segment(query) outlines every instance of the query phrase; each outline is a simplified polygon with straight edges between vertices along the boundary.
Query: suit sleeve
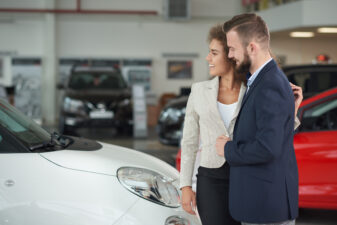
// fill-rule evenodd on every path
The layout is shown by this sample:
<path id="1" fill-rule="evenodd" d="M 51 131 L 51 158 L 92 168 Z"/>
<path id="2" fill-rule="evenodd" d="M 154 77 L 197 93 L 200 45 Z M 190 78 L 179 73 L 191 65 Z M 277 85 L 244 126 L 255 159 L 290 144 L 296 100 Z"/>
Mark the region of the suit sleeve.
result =
<path id="1" fill-rule="evenodd" d="M 266 163 L 271 161 L 281 155 L 285 136 L 285 132 L 290 132 L 285 129 L 287 129 L 294 126 L 294 105 L 290 98 L 286 98 L 281 87 L 272 87 L 266 87 L 257 93 L 255 107 L 256 131 L 255 138 L 250 141 L 230 141 L 225 144 L 225 155 L 226 159 L 231 166 L 239 166 L 244 165 Z M 287 124 L 292 122 L 292 125 Z"/>
<path id="2" fill-rule="evenodd" d="M 181 161 L 180 184 L 180 188 L 187 186 L 192 186 L 192 179 L 193 173 L 197 152 L 199 148 L 199 115 L 196 113 L 194 104 L 195 86 L 194 84 L 191 89 L 191 93 L 188 99 L 185 116 L 184 122 L 183 135 L 181 143 Z"/>

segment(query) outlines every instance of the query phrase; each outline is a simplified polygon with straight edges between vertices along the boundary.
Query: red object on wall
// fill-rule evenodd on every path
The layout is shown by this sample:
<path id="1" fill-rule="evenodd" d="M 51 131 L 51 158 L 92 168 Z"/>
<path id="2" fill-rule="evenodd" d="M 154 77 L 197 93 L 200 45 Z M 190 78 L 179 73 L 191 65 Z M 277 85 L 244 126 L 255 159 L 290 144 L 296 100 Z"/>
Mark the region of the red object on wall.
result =
<path id="1" fill-rule="evenodd" d="M 252 4 L 253 4 L 260 1 L 261 0 L 242 0 L 242 5 L 245 6 Z"/>

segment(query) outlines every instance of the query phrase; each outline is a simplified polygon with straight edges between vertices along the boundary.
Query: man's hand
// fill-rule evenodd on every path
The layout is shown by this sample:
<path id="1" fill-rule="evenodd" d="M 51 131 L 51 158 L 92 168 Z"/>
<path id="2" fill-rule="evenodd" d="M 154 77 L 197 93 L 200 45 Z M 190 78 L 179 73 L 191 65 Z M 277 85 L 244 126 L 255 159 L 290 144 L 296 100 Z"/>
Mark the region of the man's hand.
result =
<path id="1" fill-rule="evenodd" d="M 196 197 L 195 193 L 190 186 L 187 186 L 182 188 L 182 206 L 185 211 L 190 214 L 195 215 L 196 203 Z"/>
<path id="2" fill-rule="evenodd" d="M 218 155 L 224 157 L 224 147 L 227 142 L 228 141 L 232 140 L 230 138 L 223 135 L 221 136 L 219 136 L 216 140 L 216 150 Z"/>
<path id="3" fill-rule="evenodd" d="M 292 89 L 295 99 L 295 116 L 296 116 L 300 105 L 303 99 L 303 95 L 302 88 L 291 83 L 290 84 L 290 85 Z"/>

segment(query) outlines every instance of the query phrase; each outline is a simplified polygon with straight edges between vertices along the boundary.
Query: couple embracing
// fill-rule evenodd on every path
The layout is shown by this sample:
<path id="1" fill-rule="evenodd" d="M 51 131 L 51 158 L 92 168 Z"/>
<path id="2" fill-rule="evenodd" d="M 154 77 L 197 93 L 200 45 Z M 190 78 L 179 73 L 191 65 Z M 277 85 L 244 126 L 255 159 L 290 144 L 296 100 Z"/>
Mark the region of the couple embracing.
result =
<path id="1" fill-rule="evenodd" d="M 282 224 L 293 225 L 298 214 L 298 174 L 293 142 L 294 131 L 299 124 L 296 114 L 303 97 L 301 88 L 288 82 L 287 78 L 272 57 L 270 49 L 270 34 L 267 26 L 260 16 L 253 14 L 241 14 L 224 23 L 211 28 L 208 39 L 209 43 L 209 53 L 206 58 L 209 64 L 210 74 L 215 77 L 211 80 L 193 84 L 186 108 L 183 136 L 181 144 L 182 152 L 180 186 L 182 193 L 182 204 L 185 211 L 195 215 L 197 209 L 203 225 L 260 224 Z M 193 170 L 199 146 L 199 138 L 202 143 L 202 149 L 200 155 L 200 164 L 197 175 L 197 189 L 196 193 L 191 189 Z"/>

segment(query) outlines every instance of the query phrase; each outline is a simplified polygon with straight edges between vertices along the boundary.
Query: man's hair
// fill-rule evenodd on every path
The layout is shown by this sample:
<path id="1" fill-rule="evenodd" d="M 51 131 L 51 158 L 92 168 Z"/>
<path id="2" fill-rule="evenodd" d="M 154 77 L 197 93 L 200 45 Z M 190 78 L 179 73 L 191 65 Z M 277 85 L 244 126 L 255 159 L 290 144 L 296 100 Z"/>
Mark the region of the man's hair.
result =
<path id="1" fill-rule="evenodd" d="M 241 40 L 244 47 L 248 46 L 249 42 L 253 40 L 265 46 L 265 47 L 269 47 L 270 37 L 269 31 L 267 26 L 266 24 L 261 17 L 253 13 L 244 13 L 246 14 L 242 14 L 235 16 L 230 20 L 224 23 L 223 27 L 223 31 L 226 33 L 232 30 L 237 32 Z"/>

